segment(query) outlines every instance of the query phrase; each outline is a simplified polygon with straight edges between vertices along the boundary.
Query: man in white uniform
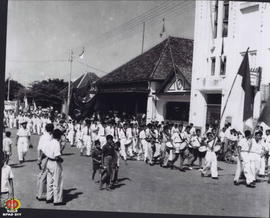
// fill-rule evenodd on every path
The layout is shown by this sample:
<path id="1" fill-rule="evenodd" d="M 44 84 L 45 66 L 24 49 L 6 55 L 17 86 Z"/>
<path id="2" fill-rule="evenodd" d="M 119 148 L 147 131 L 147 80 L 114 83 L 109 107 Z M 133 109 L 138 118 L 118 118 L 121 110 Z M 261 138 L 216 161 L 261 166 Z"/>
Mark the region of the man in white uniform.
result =
<path id="1" fill-rule="evenodd" d="M 251 143 L 252 135 L 251 137 L 251 132 L 248 130 L 246 130 L 245 133 L 245 138 L 241 139 L 238 143 L 238 153 L 237 166 L 234 179 L 234 183 L 235 185 L 239 185 L 239 181 L 241 176 L 242 171 L 244 174 L 246 179 L 246 183 L 247 187 L 255 187 L 252 176 L 250 168 L 250 164 L 249 153 L 248 153 Z"/>
<path id="2" fill-rule="evenodd" d="M 48 159 L 47 166 L 46 164 L 47 178 L 47 191 L 46 202 L 49 203 L 54 203 L 54 205 L 63 205 L 63 169 L 61 164 L 64 160 L 60 157 L 61 155 L 61 150 L 59 141 L 60 141 L 62 133 L 61 130 L 57 129 L 53 131 L 53 138 L 50 143 L 46 146 L 46 149 L 44 149 L 44 153 Z"/>
<path id="3" fill-rule="evenodd" d="M 25 161 L 25 157 L 27 152 L 29 148 L 30 142 L 30 133 L 28 129 L 27 128 L 27 123 L 26 121 L 22 121 L 21 125 L 22 127 L 18 130 L 16 140 L 18 155 L 19 162 L 22 163 Z"/>
<path id="4" fill-rule="evenodd" d="M 255 136 L 252 140 L 251 146 L 249 150 L 250 163 L 250 167 L 252 175 L 253 182 L 255 183 L 257 179 L 257 177 L 259 173 L 260 168 L 261 158 L 263 154 L 262 137 L 262 131 L 258 130 L 260 131 L 255 132 Z"/>
<path id="5" fill-rule="evenodd" d="M 45 200 L 46 198 L 46 189 L 47 175 L 46 166 L 48 159 L 44 154 L 44 150 L 45 152 L 49 143 L 50 144 L 52 140 L 52 135 L 54 128 L 53 124 L 47 124 L 45 127 L 46 132 L 40 138 L 37 150 L 38 150 L 38 159 L 37 163 L 41 171 L 38 176 L 38 183 L 37 194 L 36 199 L 40 201 Z"/>
<path id="6" fill-rule="evenodd" d="M 217 162 L 217 158 L 214 149 L 215 143 L 213 134 L 210 132 L 208 132 L 207 135 L 207 140 L 206 144 L 207 146 L 207 150 L 205 158 L 205 165 L 201 172 L 202 177 L 206 176 L 208 173 L 209 168 L 211 172 L 211 177 L 214 179 L 218 179 L 218 173 Z"/>

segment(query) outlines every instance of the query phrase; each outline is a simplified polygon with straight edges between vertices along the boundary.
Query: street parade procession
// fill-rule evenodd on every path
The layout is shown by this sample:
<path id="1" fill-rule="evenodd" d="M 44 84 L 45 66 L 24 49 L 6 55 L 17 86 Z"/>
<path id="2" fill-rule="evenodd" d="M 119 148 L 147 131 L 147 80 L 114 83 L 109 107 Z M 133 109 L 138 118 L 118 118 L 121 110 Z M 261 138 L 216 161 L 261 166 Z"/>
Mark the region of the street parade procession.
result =
<path id="1" fill-rule="evenodd" d="M 38 152 L 37 164 L 40 169 L 36 199 L 40 201 L 52 202 L 56 205 L 63 205 L 63 182 L 64 165 L 62 155 L 65 151 L 66 146 L 76 147 L 81 156 L 86 156 L 92 159 L 93 166 L 92 173 L 89 172 L 89 177 L 99 183 L 99 190 L 103 190 L 104 186 L 106 190 L 113 190 L 114 185 L 118 183 L 118 173 L 120 169 L 120 158 L 126 164 L 131 160 L 143 161 L 151 166 L 158 165 L 166 169 L 176 169 L 182 172 L 189 170 L 198 170 L 201 177 L 209 177 L 213 179 L 218 179 L 218 160 L 236 162 L 235 175 L 232 179 L 234 185 L 239 185 L 243 180 L 247 188 L 255 188 L 259 177 L 267 177 L 270 184 L 270 175 L 267 170 L 270 169 L 270 129 L 264 129 L 258 124 L 254 133 L 247 129 L 244 133 L 232 128 L 230 123 L 226 124 L 217 135 L 217 126 L 206 125 L 206 131 L 202 133 L 200 129 L 194 127 L 192 123 L 188 125 L 179 124 L 168 122 L 152 122 L 146 125 L 144 120 L 139 120 L 134 117 L 121 116 L 117 114 L 107 115 L 102 119 L 99 114 L 77 122 L 59 113 L 44 113 L 36 111 L 26 113 L 20 112 L 17 117 L 12 110 L 5 113 L 5 114 L 5 129 L 3 141 L 3 150 L 5 158 L 4 164 L 8 167 L 9 160 L 13 153 L 17 152 L 19 163 L 24 163 L 27 159 L 27 151 L 35 146 Z M 9 129 L 17 129 L 15 145 L 17 149 L 12 149 Z M 31 135 L 40 135 L 39 143 L 34 146 L 31 142 Z M 175 165 L 179 157 L 179 166 Z M 12 172 L 9 172 L 10 177 L 12 180 Z"/>
<path id="2" fill-rule="evenodd" d="M 1 205 L 7 215 L 16 216 L 25 209 L 122 212 L 127 213 L 181 214 L 213 216 L 269 217 L 270 165 L 270 3 L 232 1 L 228 0 L 196 1 L 185 0 L 165 1 L 45 1 L 8 1 L 6 63 L 3 99 L 2 123 L 3 127 L 0 152 L 1 166 Z"/>

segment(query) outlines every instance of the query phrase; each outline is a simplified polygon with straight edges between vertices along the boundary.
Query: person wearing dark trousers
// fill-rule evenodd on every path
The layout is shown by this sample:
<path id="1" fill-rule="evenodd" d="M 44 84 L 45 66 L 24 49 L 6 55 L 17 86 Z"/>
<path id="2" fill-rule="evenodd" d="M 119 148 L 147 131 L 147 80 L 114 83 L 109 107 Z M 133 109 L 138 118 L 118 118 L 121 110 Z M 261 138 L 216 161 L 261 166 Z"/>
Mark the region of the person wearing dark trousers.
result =
<path id="1" fill-rule="evenodd" d="M 115 157 L 115 151 L 114 147 L 113 136 L 112 135 L 108 135 L 106 138 L 107 143 L 103 146 L 102 151 L 102 164 L 104 167 L 104 173 L 101 179 L 100 186 L 100 190 L 102 190 L 104 184 L 106 183 L 106 190 L 110 190 L 112 187 L 112 170 L 113 160 Z"/>
<path id="2" fill-rule="evenodd" d="M 92 165 L 93 165 L 92 180 L 96 179 L 95 178 L 95 175 L 97 171 L 99 171 L 99 175 L 101 175 L 101 165 L 102 151 L 101 147 L 100 142 L 101 141 L 97 140 L 93 143 L 95 143 L 95 148 L 93 149 L 92 156 L 92 162 L 93 160 Z M 99 182 L 101 181 L 96 181 Z"/>

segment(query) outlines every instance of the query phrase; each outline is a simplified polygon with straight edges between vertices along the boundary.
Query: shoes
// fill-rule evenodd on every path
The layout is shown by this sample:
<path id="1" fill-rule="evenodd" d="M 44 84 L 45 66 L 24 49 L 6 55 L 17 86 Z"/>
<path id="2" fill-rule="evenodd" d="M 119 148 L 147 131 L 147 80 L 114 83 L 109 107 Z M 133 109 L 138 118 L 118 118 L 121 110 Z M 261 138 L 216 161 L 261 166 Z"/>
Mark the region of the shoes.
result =
<path id="1" fill-rule="evenodd" d="M 46 201 L 46 199 L 42 199 L 37 197 L 35 198 L 39 201 Z"/>
<path id="2" fill-rule="evenodd" d="M 179 168 L 179 171 L 184 172 L 186 171 L 182 168 Z"/>
<path id="3" fill-rule="evenodd" d="M 239 184 L 239 182 L 235 181 L 234 180 L 234 185 L 238 186 Z"/>
<path id="4" fill-rule="evenodd" d="M 218 177 L 212 177 L 212 179 L 218 180 Z"/>
<path id="5" fill-rule="evenodd" d="M 54 206 L 58 206 L 65 205 L 67 204 L 63 202 L 58 202 L 60 203 L 54 203 Z"/>
<path id="6" fill-rule="evenodd" d="M 194 169 L 192 167 L 188 167 L 189 171 L 190 170 Z"/>
<path id="7" fill-rule="evenodd" d="M 205 177 L 204 173 L 201 172 L 201 177 Z"/>
<path id="8" fill-rule="evenodd" d="M 53 200 L 46 200 L 46 203 L 53 203 Z"/>
<path id="9" fill-rule="evenodd" d="M 246 187 L 253 188 L 257 187 L 256 186 L 255 184 L 251 183 L 249 184 L 247 184 Z"/>

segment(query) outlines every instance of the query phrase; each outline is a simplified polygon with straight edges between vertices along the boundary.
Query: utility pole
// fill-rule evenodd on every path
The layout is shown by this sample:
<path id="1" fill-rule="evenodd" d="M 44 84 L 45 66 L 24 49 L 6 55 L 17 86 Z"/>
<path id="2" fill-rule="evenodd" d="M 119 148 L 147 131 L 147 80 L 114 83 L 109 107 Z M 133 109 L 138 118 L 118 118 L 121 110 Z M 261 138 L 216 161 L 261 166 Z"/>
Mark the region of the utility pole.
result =
<path id="1" fill-rule="evenodd" d="M 67 104 L 66 115 L 67 113 L 67 118 L 68 120 L 69 110 L 71 95 L 71 82 L 72 68 L 73 56 L 73 52 L 71 48 L 70 50 L 70 55 L 69 59 L 70 65 L 70 71 L 69 76 L 68 91 Z"/>
<path id="2" fill-rule="evenodd" d="M 145 22 L 143 22 L 143 29 L 142 42 L 142 48 L 141 53 L 143 53 L 144 47 L 144 42 L 145 28 Z"/>
<path id="3" fill-rule="evenodd" d="M 8 83 L 8 90 L 7 97 L 7 101 L 10 101 L 10 84 L 11 74 L 9 74 Z"/>

